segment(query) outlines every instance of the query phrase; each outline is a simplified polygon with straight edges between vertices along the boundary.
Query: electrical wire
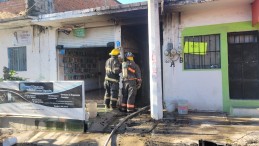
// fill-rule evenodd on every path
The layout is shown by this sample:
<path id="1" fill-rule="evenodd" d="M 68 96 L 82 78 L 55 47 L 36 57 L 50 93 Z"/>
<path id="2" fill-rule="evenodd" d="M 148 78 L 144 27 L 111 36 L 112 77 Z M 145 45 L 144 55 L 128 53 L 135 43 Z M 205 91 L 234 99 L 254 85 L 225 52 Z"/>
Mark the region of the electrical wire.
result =
<path id="1" fill-rule="evenodd" d="M 31 7 L 26 10 L 25 9 L 25 13 L 26 13 L 30 10 L 39 2 L 41 1 L 38 1 L 34 3 Z"/>

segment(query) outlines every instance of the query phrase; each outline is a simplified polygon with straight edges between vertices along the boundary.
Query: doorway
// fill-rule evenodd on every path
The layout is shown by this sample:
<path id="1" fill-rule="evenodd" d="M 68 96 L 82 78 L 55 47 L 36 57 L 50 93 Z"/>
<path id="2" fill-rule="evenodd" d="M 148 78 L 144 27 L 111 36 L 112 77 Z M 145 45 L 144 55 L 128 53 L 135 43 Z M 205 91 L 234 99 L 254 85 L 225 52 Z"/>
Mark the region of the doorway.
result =
<path id="1" fill-rule="evenodd" d="M 113 49 L 110 47 L 97 47 L 93 48 L 68 48 L 64 49 L 62 54 L 59 54 L 59 80 L 72 81 L 84 81 L 85 87 L 85 92 L 86 102 L 91 101 L 97 102 L 99 104 L 103 104 L 104 89 L 103 85 L 105 74 L 105 63 L 106 61 L 109 57 L 109 52 Z"/>
<path id="2" fill-rule="evenodd" d="M 249 31 L 245 32 L 240 32 L 228 33 L 228 51 L 229 73 L 229 87 L 230 99 L 248 100 L 255 99 L 259 100 L 259 50 L 258 31 Z"/>
<path id="3" fill-rule="evenodd" d="M 138 92 L 136 98 L 136 106 L 141 107 L 141 106 L 145 106 L 150 104 L 150 95 L 149 88 L 150 90 L 149 71 L 149 56 L 148 35 L 148 25 L 146 24 L 140 24 L 136 25 L 125 25 L 121 27 L 121 38 L 122 47 L 124 48 L 125 52 L 130 51 L 135 55 L 134 59 L 135 61 L 139 66 L 141 70 L 142 76 L 142 86 Z"/>

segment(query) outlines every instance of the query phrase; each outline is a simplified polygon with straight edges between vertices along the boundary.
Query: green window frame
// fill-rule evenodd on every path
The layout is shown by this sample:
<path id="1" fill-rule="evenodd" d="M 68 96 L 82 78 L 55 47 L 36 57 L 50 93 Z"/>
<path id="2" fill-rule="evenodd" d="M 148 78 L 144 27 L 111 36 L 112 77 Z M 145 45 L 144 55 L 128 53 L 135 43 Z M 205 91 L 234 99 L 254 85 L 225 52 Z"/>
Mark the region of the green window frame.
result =
<path id="1" fill-rule="evenodd" d="M 220 69 L 221 67 L 221 55 L 220 38 L 220 34 L 211 34 L 209 35 L 185 36 L 184 39 L 184 69 Z"/>

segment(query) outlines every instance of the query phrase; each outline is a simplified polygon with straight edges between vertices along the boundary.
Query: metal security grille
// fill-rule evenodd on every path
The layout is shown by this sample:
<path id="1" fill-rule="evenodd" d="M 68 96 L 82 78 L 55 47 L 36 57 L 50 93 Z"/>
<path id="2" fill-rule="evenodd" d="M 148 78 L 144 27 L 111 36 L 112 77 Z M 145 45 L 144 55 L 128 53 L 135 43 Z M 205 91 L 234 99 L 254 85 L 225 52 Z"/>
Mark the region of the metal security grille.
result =
<path id="1" fill-rule="evenodd" d="M 231 44 L 235 44 L 250 43 L 256 43 L 258 42 L 257 37 L 258 32 L 256 31 L 247 31 L 249 32 L 244 32 L 240 33 L 240 32 L 229 33 L 228 36 L 228 43 Z"/>
<path id="2" fill-rule="evenodd" d="M 184 37 L 184 68 L 187 69 L 216 69 L 221 68 L 221 64 L 220 45 L 220 35 L 218 34 L 214 34 L 210 35 L 192 36 Z"/>
<path id="3" fill-rule="evenodd" d="M 8 61 L 9 61 L 8 63 L 9 69 L 17 71 L 25 71 L 27 70 L 27 66 L 26 51 L 26 47 L 11 47 L 13 48 L 8 48 Z"/>
<path id="4" fill-rule="evenodd" d="M 229 33 L 228 36 L 228 51 L 229 73 L 229 88 L 230 98 L 233 99 L 259 99 L 259 54 L 258 35 L 258 31 L 250 31 L 248 32 L 241 32 Z"/>
<path id="5" fill-rule="evenodd" d="M 115 38 L 115 29 L 113 25 L 112 27 L 108 26 L 110 27 L 90 28 L 86 29 L 85 32 L 85 37 L 75 37 L 73 33 L 71 33 L 68 35 L 62 32 L 59 32 L 58 41 L 58 45 L 63 45 L 65 49 L 66 48 L 84 48 L 103 47 L 107 47 L 107 43 L 112 42 L 114 42 Z"/>

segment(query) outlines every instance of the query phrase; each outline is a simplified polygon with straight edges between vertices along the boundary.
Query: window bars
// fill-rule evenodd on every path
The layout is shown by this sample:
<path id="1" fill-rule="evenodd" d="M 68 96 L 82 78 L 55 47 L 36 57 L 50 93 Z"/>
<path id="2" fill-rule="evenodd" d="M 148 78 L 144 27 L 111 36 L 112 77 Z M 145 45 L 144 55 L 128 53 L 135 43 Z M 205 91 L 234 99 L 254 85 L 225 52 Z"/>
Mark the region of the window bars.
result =
<path id="1" fill-rule="evenodd" d="M 184 68 L 187 69 L 217 69 L 221 68 L 221 64 L 220 45 L 220 35 L 218 34 L 213 34 L 211 35 L 191 36 L 184 37 Z"/>
<path id="2" fill-rule="evenodd" d="M 8 65 L 10 70 L 21 71 L 27 71 L 27 64 L 26 51 L 26 47 L 11 47 L 13 48 L 8 48 Z"/>

